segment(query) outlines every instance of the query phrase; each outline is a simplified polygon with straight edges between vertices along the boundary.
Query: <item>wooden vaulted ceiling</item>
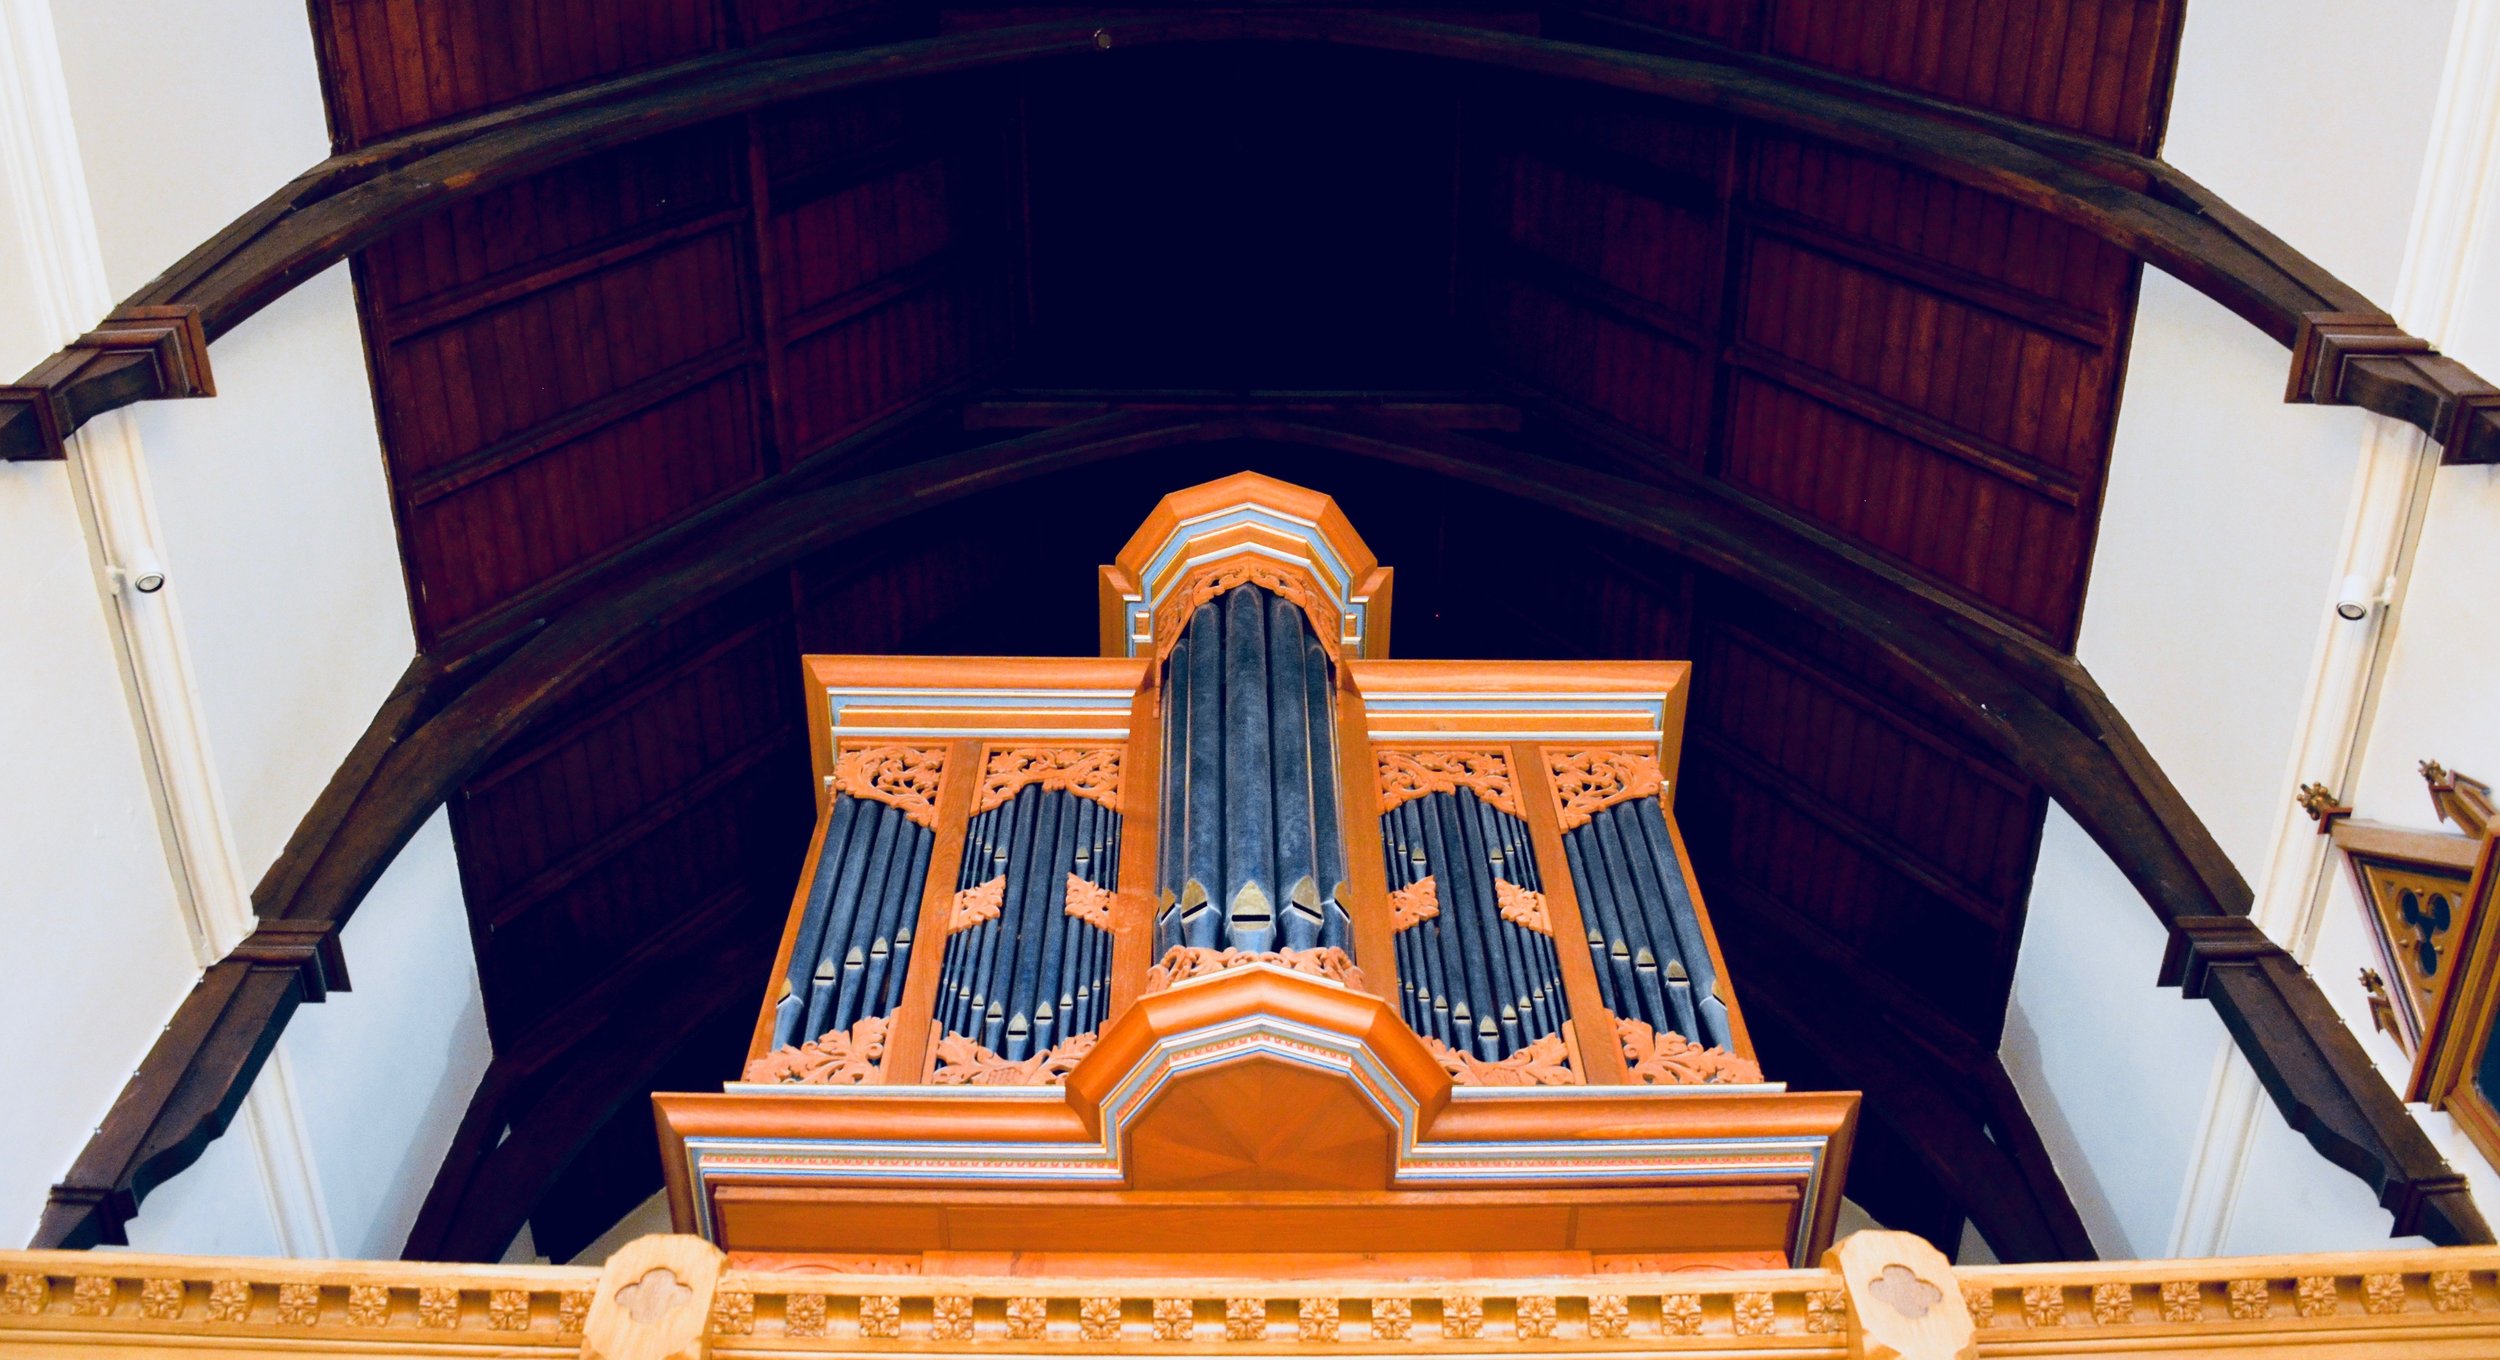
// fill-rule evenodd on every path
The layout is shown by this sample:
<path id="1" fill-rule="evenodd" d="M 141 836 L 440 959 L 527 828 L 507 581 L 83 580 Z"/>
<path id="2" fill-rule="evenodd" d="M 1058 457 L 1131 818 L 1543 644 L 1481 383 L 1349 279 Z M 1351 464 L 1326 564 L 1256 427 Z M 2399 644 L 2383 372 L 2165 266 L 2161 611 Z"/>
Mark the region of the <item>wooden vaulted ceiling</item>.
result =
<path id="1" fill-rule="evenodd" d="M 632 550 L 756 488 L 973 446 L 1133 391 L 1396 395 L 1497 443 L 1725 497 L 1899 573 L 1992 626 L 2057 651 L 2075 638 L 2111 438 L 2138 266 L 2101 240 L 2001 199 L 1826 142 L 1530 76 L 1463 72 L 1385 55 L 1206 47 L 917 82 L 744 113 L 587 158 L 471 200 L 366 248 L 354 260 L 414 617 L 430 654 L 493 652 Z M 1692 657 L 1696 688 L 1679 810 L 1773 1069 L 1804 1084 L 1867 1087 L 1869 1124 L 1852 1190 L 1881 1216 L 1953 1243 L 1966 1212 L 1999 1226 L 2012 1255 L 2089 1251 L 1994 1058 L 2046 798 L 1847 642 L 1678 559 L 1474 493 L 1305 452 L 1232 445 L 1088 473 L 914 521 L 777 573 L 650 637 L 501 753 L 451 804 L 497 1063 L 410 1246 L 413 1255 L 492 1253 L 524 1205 L 543 1251 L 568 1253 L 658 1184 L 643 1091 L 710 1084 L 732 1064 L 803 845 L 809 806 L 795 658 L 802 651 L 1088 652 L 1091 571 L 1164 490 L 1248 464 L 1333 492 L 1400 577 L 1399 655 Z M 1625 0 L 1576 11 L 1478 11 L 1477 22 L 1802 69 L 1857 97 L 1938 100 L 2148 152 L 2157 145 L 2181 0 Z M 335 136 L 341 148 L 757 45 L 839 45 L 1014 17 L 834 0 L 312 0 Z M 1996 1157 L 2037 1202 L 2012 1209 L 1972 1166 Z"/>

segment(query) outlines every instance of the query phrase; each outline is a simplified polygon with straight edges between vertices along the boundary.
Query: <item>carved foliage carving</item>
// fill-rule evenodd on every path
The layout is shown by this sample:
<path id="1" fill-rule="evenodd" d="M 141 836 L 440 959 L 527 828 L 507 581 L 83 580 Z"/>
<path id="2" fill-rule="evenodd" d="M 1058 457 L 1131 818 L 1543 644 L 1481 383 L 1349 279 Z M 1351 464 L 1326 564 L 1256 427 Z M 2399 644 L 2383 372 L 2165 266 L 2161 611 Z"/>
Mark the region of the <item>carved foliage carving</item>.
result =
<path id="1" fill-rule="evenodd" d="M 1523 814 L 1506 756 L 1497 749 L 1436 749 L 1422 750 L 1387 748 L 1377 751 L 1379 799 L 1383 813 L 1433 793 L 1453 793 L 1460 788 L 1472 789 L 1481 801 L 1517 817 Z"/>
<path id="2" fill-rule="evenodd" d="M 1550 771 L 1554 782 L 1561 829 L 1566 832 L 1588 823 L 1596 813 L 1619 803 L 1659 794 L 1665 787 L 1665 775 L 1654 758 L 1645 753 L 1615 748 L 1550 752 Z"/>
<path id="3" fill-rule="evenodd" d="M 1451 1048 L 1428 1035 L 1418 1036 L 1456 1084 L 1505 1087 L 1582 1085 L 1581 1075 L 1569 1066 L 1567 1049 L 1560 1034 L 1549 1034 L 1495 1062 L 1488 1062 Z"/>
<path id="4" fill-rule="evenodd" d="M 1390 892 L 1393 931 L 1402 931 L 1439 915 L 1437 882 L 1433 876 L 1427 876 L 1408 886 Z"/>
<path id="5" fill-rule="evenodd" d="M 937 1067 L 932 1080 L 941 1085 L 1012 1086 L 1059 1085 L 1096 1043 L 1095 1034 L 1080 1035 L 1021 1061 L 1004 1058 L 970 1038 L 949 1031 L 936 1046 Z"/>
<path id="6" fill-rule="evenodd" d="M 944 763 L 944 749 L 892 745 L 856 748 L 841 752 L 835 764 L 835 783 L 839 793 L 895 807 L 917 825 L 934 830 L 937 821 L 936 798 Z"/>
<path id="7" fill-rule="evenodd" d="M 1071 872 L 1067 875 L 1065 897 L 1065 914 L 1106 932 L 1112 930 L 1112 910 L 1115 893 Z"/>
<path id="8" fill-rule="evenodd" d="M 1182 946 L 1174 946 L 1148 971 L 1144 994 L 1154 994 L 1191 979 L 1262 963 L 1333 981 L 1356 990 L 1365 985 L 1361 971 L 1343 949 L 1333 947 L 1302 950 L 1258 951 Z"/>
<path id="9" fill-rule="evenodd" d="M 1521 887 L 1506 880 L 1496 879 L 1495 886 L 1498 910 L 1502 919 L 1539 933 L 1550 935 L 1551 931 L 1544 894 Z"/>
<path id="10" fill-rule="evenodd" d="M 1646 1022 L 1630 1018 L 1618 1018 L 1618 1034 L 1631 1077 L 1646 1084 L 1752 1084 L 1764 1080 L 1758 1065 L 1725 1049 L 1699 1045 L 1672 1031 L 1658 1031 Z"/>
<path id="11" fill-rule="evenodd" d="M 975 812 L 985 812 L 1004 805 L 1026 786 L 1037 784 L 1049 791 L 1062 791 L 1089 799 L 1116 813 L 1121 811 L 1122 748 L 1115 746 L 1094 747 L 1019 747 L 994 750 L 988 756 Z"/>
<path id="12" fill-rule="evenodd" d="M 834 1031 L 806 1044 L 779 1048 L 746 1064 L 742 1079 L 748 1082 L 835 1085 L 871 1082 L 886 1049 L 889 1022 L 886 1017 L 867 1017 L 856 1023 L 848 1032 Z"/>
<path id="13" fill-rule="evenodd" d="M 1155 614 L 1153 625 L 1157 660 L 1164 658 L 1182 634 L 1187 620 L 1199 607 L 1244 584 L 1259 586 L 1300 608 L 1308 618 L 1313 631 L 1333 664 L 1341 659 L 1342 624 L 1323 595 L 1301 570 L 1263 561 L 1235 559 L 1201 566 L 1193 577 L 1173 588 Z"/>
<path id="14" fill-rule="evenodd" d="M 998 917 L 1002 911 L 1006 877 L 1001 874 L 973 887 L 960 890 L 954 894 L 948 924 L 949 934 L 956 933 Z"/>

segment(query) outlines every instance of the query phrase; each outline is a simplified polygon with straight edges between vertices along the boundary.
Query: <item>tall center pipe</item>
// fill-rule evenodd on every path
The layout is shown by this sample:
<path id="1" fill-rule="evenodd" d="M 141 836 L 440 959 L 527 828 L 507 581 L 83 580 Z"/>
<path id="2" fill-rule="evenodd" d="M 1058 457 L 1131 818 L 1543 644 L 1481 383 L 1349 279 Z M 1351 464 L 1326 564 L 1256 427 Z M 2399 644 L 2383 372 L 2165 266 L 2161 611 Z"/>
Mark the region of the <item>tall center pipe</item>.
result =
<path id="1" fill-rule="evenodd" d="M 1266 951 L 1349 946 L 1350 932 L 1342 900 L 1345 872 L 1336 753 L 1333 665 L 1300 608 L 1256 585 L 1243 585 L 1199 607 L 1163 664 L 1163 714 L 1167 772 L 1161 789 L 1164 845 L 1160 868 L 1157 952 L 1178 946 Z"/>

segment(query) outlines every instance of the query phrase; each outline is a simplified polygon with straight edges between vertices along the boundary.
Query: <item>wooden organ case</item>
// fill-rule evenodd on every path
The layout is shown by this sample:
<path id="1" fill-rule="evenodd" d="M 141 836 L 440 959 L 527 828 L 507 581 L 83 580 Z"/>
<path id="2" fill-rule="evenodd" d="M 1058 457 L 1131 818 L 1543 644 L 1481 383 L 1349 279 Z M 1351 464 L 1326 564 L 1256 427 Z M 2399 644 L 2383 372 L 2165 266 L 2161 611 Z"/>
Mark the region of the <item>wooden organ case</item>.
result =
<path id="1" fill-rule="evenodd" d="M 744 1071 L 719 1092 L 656 1096 L 674 1220 L 751 1265 L 846 1271 L 1028 1275 L 1556 1274 L 1810 1265 L 1833 1233 L 1857 1095 L 1791 1092 L 1762 1076 L 1676 827 L 1672 799 L 1689 664 L 1389 660 L 1390 578 L 1328 497 L 1246 472 L 1168 496 L 1100 575 L 1100 659 L 807 657 L 820 816 Z"/>

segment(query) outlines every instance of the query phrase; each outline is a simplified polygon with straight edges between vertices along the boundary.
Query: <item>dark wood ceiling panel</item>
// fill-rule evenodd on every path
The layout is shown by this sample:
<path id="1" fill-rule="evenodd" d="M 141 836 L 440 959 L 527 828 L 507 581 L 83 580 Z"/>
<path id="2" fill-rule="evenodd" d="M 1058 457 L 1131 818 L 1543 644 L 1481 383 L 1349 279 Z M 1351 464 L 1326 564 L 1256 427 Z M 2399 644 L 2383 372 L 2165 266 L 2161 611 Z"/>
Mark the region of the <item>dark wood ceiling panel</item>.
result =
<path id="1" fill-rule="evenodd" d="M 779 263 L 774 295 L 783 314 L 795 318 L 854 293 L 899 270 L 922 264 L 952 246 L 946 162 L 935 156 L 812 197 L 803 195 L 802 185 L 774 183 L 771 237 L 775 262 Z"/>
<path id="2" fill-rule="evenodd" d="M 1723 477 L 1823 529 L 1886 557 L 2042 639 L 2065 646 L 2077 624 L 2112 429 L 2135 277 L 2127 257 L 2008 202 L 1826 146 L 1768 137 L 1744 144 L 1744 189 L 1733 224 L 1738 270 L 1725 358 L 1736 371 L 1716 465 Z"/>
<path id="3" fill-rule="evenodd" d="M 1492 333 L 1495 358 L 1530 384 L 1596 413 L 1657 444 L 1677 461 L 1697 461 L 1702 448 L 1710 365 L 1707 354 L 1596 283 L 1549 276 L 1541 281 L 1509 276 L 1486 281 L 1486 322 Z M 1569 287 L 1568 295 L 1549 284 Z"/>
<path id="4" fill-rule="evenodd" d="M 1778 961 L 1802 949 L 1828 967 L 1850 973 L 1939 1053 L 1973 1062 L 1994 1052 L 2003 1017 L 2045 802 L 2036 788 L 1887 682 L 1879 664 L 1803 627 L 1792 615 L 1742 592 L 1719 587 L 1697 598 L 1694 691 L 1678 814 L 1736 966 L 1760 986 L 1778 987 L 1794 972 Z"/>
<path id="5" fill-rule="evenodd" d="M 674 133 L 604 156 L 594 157 L 455 204 L 444 212 L 421 219 L 362 253 L 363 283 L 369 298 L 392 315 L 403 330 L 423 326 L 431 316 L 451 317 L 481 305 L 474 292 L 524 286 L 537 271 L 597 263 L 608 248 L 646 246 L 658 231 L 705 219 L 739 206 L 742 178 L 734 126 L 713 124 Z"/>
<path id="6" fill-rule="evenodd" d="M 2156 141 L 2160 108 L 2167 100 L 2167 63 L 2180 0 L 1768 0 L 1761 24 L 1764 49 L 1774 55 L 2146 150 Z"/>
<path id="7" fill-rule="evenodd" d="M 1726 480 L 1822 529 L 1892 560 L 2044 637 L 2061 637 L 2071 625 L 2087 543 L 2073 507 L 2033 493 L 2021 485 L 1857 416 L 1839 406 L 1744 373 L 1735 380 L 1723 474 Z"/>
<path id="8" fill-rule="evenodd" d="M 680 390 L 662 390 L 654 403 L 574 439 L 522 445 L 511 466 L 434 494 L 436 483 L 414 494 L 403 518 L 403 549 L 409 558 L 415 603 L 428 636 L 443 638 L 500 606 L 513 604 L 760 479 L 763 471 L 751 378 L 743 369 L 720 373 L 695 370 L 701 384 Z"/>
<path id="9" fill-rule="evenodd" d="M 611 398 L 648 398 L 682 388 L 682 374 L 749 343 L 751 330 L 738 304 L 739 252 L 734 223 L 722 223 L 694 237 L 603 264 L 593 272 L 548 283 L 533 292 L 396 340 L 385 366 L 384 400 L 408 437 L 394 443 L 403 474 L 423 475 L 525 444 L 569 415 L 599 408 Z"/>
<path id="10" fill-rule="evenodd" d="M 2127 254 L 2074 226 L 2023 209 L 2003 198 L 1901 165 L 1822 143 L 1765 133 L 1750 142 L 1745 215 L 1758 228 L 1803 233 L 1813 246 L 1926 281 L 1940 290 L 2095 344 L 2113 338 L 2112 295 L 2126 286 L 2132 265 Z"/>
<path id="11" fill-rule="evenodd" d="M 576 84 L 638 71 L 715 50 L 724 39 L 718 0 L 313 0 L 314 28 L 325 55 L 334 132 L 348 146 Z"/>
<path id="12" fill-rule="evenodd" d="M 1868 838 L 1881 838 L 1921 875 L 1959 897 L 1977 915 L 2001 921 L 2025 892 L 2030 864 L 2025 848 L 2035 795 L 2020 779 L 2000 766 L 1937 735 L 1919 715 L 1903 714 L 1877 694 L 1840 679 L 1822 665 L 1737 627 L 1712 629 L 1695 670 L 1709 678 L 1699 689 L 1694 721 L 1732 749 L 1752 754 L 1815 792 L 1828 813 L 1862 828 Z"/>
<path id="13" fill-rule="evenodd" d="M 997 357 L 1013 330 L 1007 115 L 994 96 L 945 97 L 922 92 L 822 101 L 758 116 L 754 169 L 761 182 L 762 269 L 782 446 L 803 461 L 858 430 L 955 384 Z"/>
<path id="14" fill-rule="evenodd" d="M 792 336 L 787 359 L 791 443 L 804 458 L 966 376 L 997 353 L 1007 328 L 1002 287 L 949 275 L 917 283 L 911 291 L 852 316 L 838 317 L 811 334 Z"/>
<path id="15" fill-rule="evenodd" d="M 619 660 L 583 697 L 535 727 L 460 792 L 451 805 L 491 1030 L 501 1042 L 515 1039 L 691 912 L 718 913 L 717 930 L 769 932 L 803 847 L 809 804 L 786 605 L 777 591 L 752 588 Z"/>
<path id="16" fill-rule="evenodd" d="M 2093 137 L 2146 153 L 2158 147 L 2185 0 L 1584 0 L 1586 13 L 1781 59 L 1902 90 Z"/>

